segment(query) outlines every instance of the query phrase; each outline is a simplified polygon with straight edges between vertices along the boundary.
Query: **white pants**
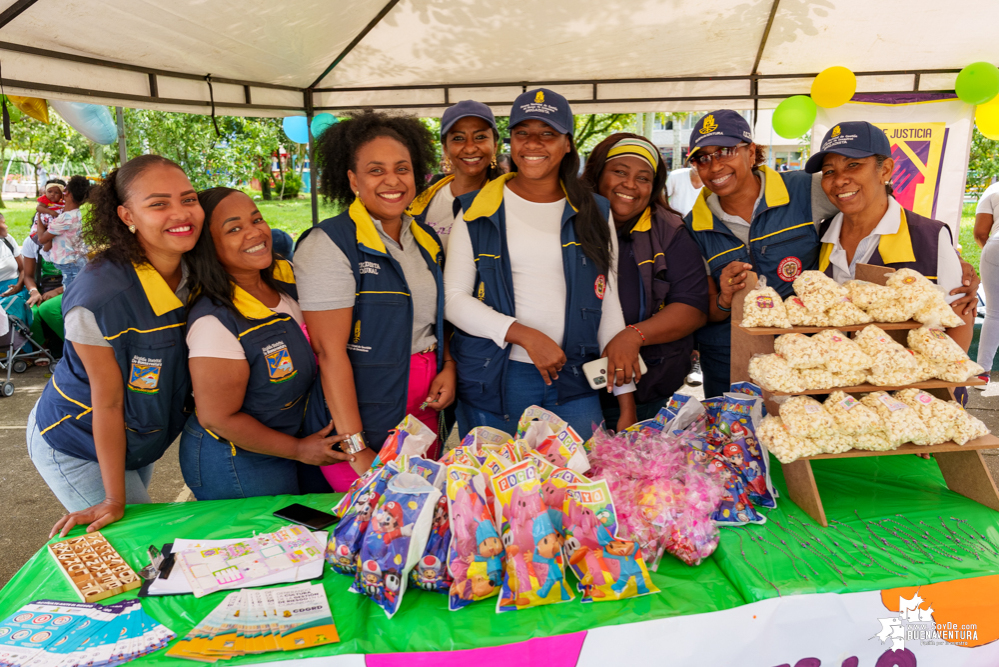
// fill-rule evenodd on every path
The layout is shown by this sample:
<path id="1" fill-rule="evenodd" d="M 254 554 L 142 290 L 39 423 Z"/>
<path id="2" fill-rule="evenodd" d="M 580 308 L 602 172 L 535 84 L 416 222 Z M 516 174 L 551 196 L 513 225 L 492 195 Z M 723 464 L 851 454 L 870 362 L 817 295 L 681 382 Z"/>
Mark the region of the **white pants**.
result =
<path id="1" fill-rule="evenodd" d="M 986 304 L 986 312 L 979 343 L 977 361 L 987 372 L 993 368 L 993 361 L 999 346 L 999 235 L 990 238 L 981 253 L 980 264 L 981 279 L 985 294 Z"/>

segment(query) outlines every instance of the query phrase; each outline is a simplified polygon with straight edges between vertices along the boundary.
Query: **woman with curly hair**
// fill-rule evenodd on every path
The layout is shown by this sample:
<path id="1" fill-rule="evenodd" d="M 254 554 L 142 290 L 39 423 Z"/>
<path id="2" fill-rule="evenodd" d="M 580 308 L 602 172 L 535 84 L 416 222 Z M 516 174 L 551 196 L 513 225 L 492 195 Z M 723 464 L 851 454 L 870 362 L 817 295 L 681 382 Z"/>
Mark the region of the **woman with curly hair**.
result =
<path id="1" fill-rule="evenodd" d="M 648 368 L 636 390 L 636 415 L 620 415 L 616 403 L 602 400 L 606 422 L 627 428 L 631 422 L 653 418 L 677 389 L 683 386 L 685 377 L 690 370 L 693 347 L 693 333 L 707 321 L 708 303 L 708 284 L 699 250 L 685 227 L 681 216 L 668 206 L 664 196 L 667 170 L 658 149 L 644 137 L 628 133 L 615 133 L 594 147 L 584 171 L 583 181 L 595 192 L 608 199 L 614 218 L 619 248 L 618 291 L 627 326 L 607 344 L 608 356 L 616 356 L 618 348 L 626 356 L 640 353 Z"/>
<path id="2" fill-rule="evenodd" d="M 625 325 L 618 297 L 615 238 L 607 200 L 590 192 L 578 178 L 579 156 L 573 140 L 573 114 L 565 97 L 545 88 L 520 94 L 510 111 L 511 153 L 516 170 L 494 180 L 478 191 L 458 197 L 461 209 L 452 229 L 446 277 L 447 318 L 455 327 L 451 348 L 457 364 L 459 385 L 458 424 L 463 436 L 473 427 L 485 425 L 513 433 L 524 409 L 536 405 L 554 411 L 586 440 L 602 419 L 600 399 L 588 383 L 581 366 L 600 357 L 605 346 Z M 631 374 L 639 365 L 637 351 L 631 356 L 609 356 L 608 378 L 625 414 L 635 412 Z"/>
<path id="3" fill-rule="evenodd" d="M 351 116 L 323 132 L 316 149 L 323 195 L 345 211 L 309 230 L 300 240 L 295 254 L 299 300 L 319 365 L 321 379 L 310 402 L 305 430 L 312 432 L 332 421 L 338 434 L 350 436 L 343 447 L 353 460 L 323 469 L 335 490 L 344 490 L 355 476 L 367 470 L 389 433 L 407 414 L 413 414 L 436 432 L 439 412 L 454 400 L 456 379 L 443 334 L 442 250 L 438 236 L 430 227 L 415 221 L 405 211 L 424 188 L 434 160 L 433 136 L 418 119 L 368 112 Z"/>
<path id="4" fill-rule="evenodd" d="M 92 206 L 82 232 L 87 246 L 100 249 L 63 297 L 66 337 L 63 357 L 28 419 L 27 433 L 29 458 L 68 512 L 51 531 L 65 536 L 73 526 L 87 524 L 89 533 L 122 518 L 126 504 L 150 502 L 148 488 L 154 464 L 182 430 L 186 417 L 183 408 L 190 386 L 184 340 L 187 294 L 184 255 L 195 246 L 205 217 L 195 191 L 182 169 L 170 160 L 153 154 L 136 157 L 115 170 L 88 196 Z"/>
<path id="5" fill-rule="evenodd" d="M 274 253 L 271 231 L 253 200 L 239 190 L 219 186 L 198 194 L 205 213 L 205 228 L 190 257 L 192 299 L 188 320 L 187 341 L 196 412 L 189 417 L 180 441 L 180 462 L 184 480 L 198 500 L 245 498 L 254 496 L 330 492 L 330 488 L 318 466 L 335 464 L 350 457 L 331 448 L 345 436 L 328 436 L 332 425 L 299 438 L 310 391 L 317 373 L 315 357 L 300 325 L 304 323 L 291 264 Z"/>

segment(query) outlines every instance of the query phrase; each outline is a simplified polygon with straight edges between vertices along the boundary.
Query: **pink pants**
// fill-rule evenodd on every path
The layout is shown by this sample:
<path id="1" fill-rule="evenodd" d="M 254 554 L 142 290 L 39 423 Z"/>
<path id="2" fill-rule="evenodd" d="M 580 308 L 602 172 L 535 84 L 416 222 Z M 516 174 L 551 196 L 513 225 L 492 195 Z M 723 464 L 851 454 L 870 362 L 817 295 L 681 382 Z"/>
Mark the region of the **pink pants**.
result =
<path id="1" fill-rule="evenodd" d="M 412 414 L 438 435 L 438 412 L 431 408 L 419 409 L 428 397 L 430 386 L 437 373 L 436 360 L 436 352 L 425 352 L 412 355 L 410 359 L 409 382 L 407 395 L 406 414 Z M 351 484 L 358 476 L 347 461 L 322 467 L 322 472 L 332 487 L 334 492 L 341 493 L 346 492 Z M 437 459 L 440 446 L 438 438 L 427 453 L 428 458 Z"/>

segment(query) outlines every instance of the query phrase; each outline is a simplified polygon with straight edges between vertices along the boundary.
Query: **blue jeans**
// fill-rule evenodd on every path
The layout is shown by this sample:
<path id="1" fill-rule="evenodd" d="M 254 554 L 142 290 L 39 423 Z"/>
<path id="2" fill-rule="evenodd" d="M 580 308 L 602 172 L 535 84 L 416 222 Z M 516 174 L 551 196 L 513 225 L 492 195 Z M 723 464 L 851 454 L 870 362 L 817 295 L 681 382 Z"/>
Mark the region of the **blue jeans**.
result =
<path id="1" fill-rule="evenodd" d="M 506 375 L 506 408 L 509 420 L 500 415 L 474 408 L 459 400 L 457 408 L 459 433 L 462 438 L 473 428 L 479 426 L 490 426 L 514 435 L 521 415 L 526 408 L 537 405 L 553 412 L 566 422 L 586 441 L 591 437 L 594 424 L 600 424 L 603 419 L 599 397 L 596 390 L 584 396 L 559 405 L 556 386 L 546 386 L 535 365 L 509 360 Z"/>
<path id="2" fill-rule="evenodd" d="M 217 500 L 288 494 L 295 495 L 310 493 L 328 493 L 333 492 L 319 468 L 296 461 L 248 451 L 216 439 L 202 427 L 193 414 L 187 422 L 181 435 L 179 456 L 182 473 L 186 484 L 198 500 Z"/>
<path id="3" fill-rule="evenodd" d="M 64 290 L 68 288 L 71 283 L 85 267 L 87 263 L 86 258 L 81 258 L 75 262 L 73 262 L 62 264 L 55 264 L 59 269 L 62 274 L 62 283 Z"/>
<path id="4" fill-rule="evenodd" d="M 26 433 L 29 457 L 46 483 L 68 512 L 80 511 L 102 502 L 106 498 L 99 463 L 70 456 L 52 448 L 40 433 L 35 417 L 36 405 L 29 414 Z M 137 470 L 125 470 L 125 504 L 151 503 L 148 488 L 152 475 L 154 463 Z"/>

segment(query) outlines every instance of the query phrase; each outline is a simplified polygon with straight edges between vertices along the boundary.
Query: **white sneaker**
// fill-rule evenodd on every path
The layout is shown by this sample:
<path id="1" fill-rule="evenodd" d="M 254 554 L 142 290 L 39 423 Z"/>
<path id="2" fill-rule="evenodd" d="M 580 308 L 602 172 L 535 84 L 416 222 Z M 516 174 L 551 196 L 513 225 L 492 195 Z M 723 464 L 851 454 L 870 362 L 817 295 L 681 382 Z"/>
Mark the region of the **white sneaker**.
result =
<path id="1" fill-rule="evenodd" d="M 693 387 L 697 387 L 703 385 L 703 376 L 699 359 L 694 361 L 694 362 L 690 373 L 686 376 L 685 381 L 688 386 Z"/>
<path id="2" fill-rule="evenodd" d="M 982 375 L 977 376 L 978 379 L 986 382 L 989 384 L 981 385 L 975 385 L 974 388 L 980 391 L 984 391 L 988 389 L 991 385 L 990 375 L 986 373 Z"/>

